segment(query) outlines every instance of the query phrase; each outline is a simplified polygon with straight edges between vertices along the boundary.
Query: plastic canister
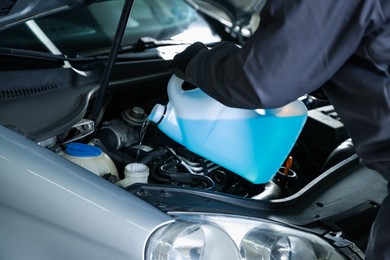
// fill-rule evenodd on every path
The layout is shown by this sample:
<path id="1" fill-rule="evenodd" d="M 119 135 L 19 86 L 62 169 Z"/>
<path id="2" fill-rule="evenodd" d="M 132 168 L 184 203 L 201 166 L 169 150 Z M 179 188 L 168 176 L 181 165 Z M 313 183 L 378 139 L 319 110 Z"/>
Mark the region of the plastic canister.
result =
<path id="1" fill-rule="evenodd" d="M 118 173 L 115 165 L 111 158 L 98 147 L 92 145 L 74 142 L 66 145 L 65 151 L 61 153 L 62 156 L 86 169 L 101 177 L 106 174 L 110 174 L 114 175 L 118 178 Z"/>
<path id="2" fill-rule="evenodd" d="M 191 151 L 216 163 L 256 184 L 268 182 L 274 176 L 293 147 L 302 129 L 307 117 L 307 110 L 305 106 L 300 100 L 296 100 L 282 107 L 273 109 L 241 109 L 228 107 L 215 100 L 198 88 L 186 91 L 182 89 L 183 80 L 173 75 L 168 84 L 168 95 L 169 101 L 167 105 L 156 104 L 148 118 L 149 120 L 158 124 L 159 129 L 177 142 L 185 146 Z"/>
<path id="3" fill-rule="evenodd" d="M 130 184 L 139 183 L 147 183 L 148 181 L 149 172 L 149 168 L 147 165 L 140 163 L 130 163 L 125 166 L 125 168 L 124 172 L 125 178 L 115 183 L 118 185 L 122 187 L 126 187 L 132 185 Z"/>

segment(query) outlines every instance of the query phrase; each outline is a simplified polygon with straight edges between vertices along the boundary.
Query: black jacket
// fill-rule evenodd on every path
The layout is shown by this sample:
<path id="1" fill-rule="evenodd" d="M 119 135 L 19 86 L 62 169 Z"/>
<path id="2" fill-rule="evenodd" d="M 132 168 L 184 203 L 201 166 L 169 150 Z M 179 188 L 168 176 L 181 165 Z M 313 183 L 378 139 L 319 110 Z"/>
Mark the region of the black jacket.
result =
<path id="1" fill-rule="evenodd" d="M 240 48 L 230 43 L 223 43 L 209 50 L 202 50 L 190 61 L 185 72 L 186 80 L 197 86 L 225 105 L 243 108 L 270 108 L 282 106 L 321 87 L 337 111 L 354 143 L 357 153 L 368 166 L 390 176 L 390 44 L 390 0 L 270 0 L 262 9 L 260 26 L 253 36 Z"/>

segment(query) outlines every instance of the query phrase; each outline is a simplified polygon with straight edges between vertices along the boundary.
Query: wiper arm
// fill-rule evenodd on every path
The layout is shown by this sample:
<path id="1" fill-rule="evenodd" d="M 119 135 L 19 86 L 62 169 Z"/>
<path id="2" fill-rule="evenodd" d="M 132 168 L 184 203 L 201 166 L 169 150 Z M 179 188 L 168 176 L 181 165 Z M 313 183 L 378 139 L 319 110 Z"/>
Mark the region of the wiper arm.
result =
<path id="1" fill-rule="evenodd" d="M 189 42 L 184 41 L 168 40 L 158 40 L 154 38 L 150 37 L 140 37 L 136 43 L 124 45 L 121 45 L 118 51 L 118 55 L 131 52 L 141 52 L 148 49 L 151 49 L 159 47 L 172 46 L 188 46 L 194 42 L 188 41 Z M 93 57 L 93 56 L 97 57 L 101 55 L 107 55 L 110 51 L 111 49 L 104 48 L 104 49 L 89 51 L 80 54 L 84 57 Z M 118 56 L 119 58 L 122 56 Z"/>
<path id="2" fill-rule="evenodd" d="M 0 47 L 0 71 L 5 70 L 35 69 L 52 68 L 58 68 L 71 69 L 78 74 L 84 76 L 89 76 L 97 68 L 99 68 L 107 62 L 108 55 L 102 56 L 85 57 L 77 55 L 76 57 L 69 57 L 63 54 L 54 54 L 46 52 L 26 50 L 24 49 L 17 49 L 4 47 Z M 122 57 L 123 60 L 138 60 L 145 59 L 145 57 Z M 64 66 L 67 62 L 71 66 Z"/>
<path id="3" fill-rule="evenodd" d="M 111 50 L 111 47 L 108 51 L 107 49 L 97 50 L 89 52 L 85 52 L 75 57 L 71 57 L 63 54 L 55 54 L 47 52 L 37 51 L 22 49 L 4 47 L 0 47 L 0 56 L 16 57 L 41 61 L 62 62 L 80 62 L 103 61 L 107 61 L 108 55 Z M 134 44 L 121 46 L 119 50 L 118 59 L 135 59 L 156 58 L 159 56 L 152 53 L 145 53 L 141 54 L 143 50 L 167 46 L 186 46 L 191 44 L 193 42 L 189 42 L 170 40 L 157 40 L 151 37 L 142 37 Z M 140 55 L 128 56 L 129 52 L 140 53 Z"/>
<path id="4" fill-rule="evenodd" d="M 17 57 L 35 59 L 39 60 L 56 61 L 64 61 L 69 60 L 69 58 L 62 54 L 53 54 L 45 52 L 35 51 L 20 49 L 1 47 L 0 48 L 0 55 L 4 56 Z"/>
<path id="5" fill-rule="evenodd" d="M 153 48 L 166 46 L 183 45 L 189 45 L 193 42 L 178 41 L 172 40 L 158 40 L 154 38 L 150 37 L 142 37 L 137 41 L 138 42 L 130 47 L 137 50 L 143 50 Z M 124 48 L 125 51 L 126 47 L 126 45 Z"/>

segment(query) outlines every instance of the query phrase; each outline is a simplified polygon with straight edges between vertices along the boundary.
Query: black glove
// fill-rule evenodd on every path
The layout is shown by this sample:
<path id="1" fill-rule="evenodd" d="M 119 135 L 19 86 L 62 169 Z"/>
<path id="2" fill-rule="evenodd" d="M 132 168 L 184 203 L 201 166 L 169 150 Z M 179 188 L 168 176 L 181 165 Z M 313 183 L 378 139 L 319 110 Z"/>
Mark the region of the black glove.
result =
<path id="1" fill-rule="evenodd" d="M 182 79 L 185 79 L 185 71 L 187 66 L 190 61 L 200 50 L 204 49 L 208 49 L 203 43 L 199 42 L 195 42 L 195 43 L 186 48 L 184 51 L 176 55 L 175 55 L 174 59 L 170 62 L 169 67 L 169 68 L 173 74 Z"/>

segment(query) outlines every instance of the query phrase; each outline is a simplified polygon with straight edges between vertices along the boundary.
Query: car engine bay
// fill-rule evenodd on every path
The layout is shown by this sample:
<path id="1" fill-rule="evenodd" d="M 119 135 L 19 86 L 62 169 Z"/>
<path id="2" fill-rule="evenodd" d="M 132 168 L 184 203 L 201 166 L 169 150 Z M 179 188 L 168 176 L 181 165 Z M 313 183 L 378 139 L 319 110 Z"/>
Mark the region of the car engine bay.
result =
<path id="1" fill-rule="evenodd" d="M 385 194 L 386 186 L 378 174 L 367 174 L 368 169 L 362 167 L 355 153 L 353 145 L 333 108 L 328 101 L 308 95 L 300 99 L 308 108 L 308 118 L 298 139 L 279 171 L 268 183 L 254 184 L 233 172 L 190 151 L 166 135 L 152 122 L 145 127 L 145 120 L 156 103 L 166 104 L 168 100 L 167 93 L 167 83 L 171 75 L 165 72 L 161 75 L 161 68 L 165 68 L 164 64 L 156 68 L 154 76 L 149 74 L 135 79 L 127 77 L 128 72 L 137 67 L 140 71 L 151 65 L 145 61 L 144 68 L 139 68 L 139 64 L 119 64 L 115 71 L 96 124 L 90 118 L 91 108 L 99 72 L 86 80 L 69 72 L 64 75 L 59 69 L 48 81 L 56 82 L 56 88 L 50 88 L 46 91 L 20 91 L 14 88 L 20 85 L 17 78 L 8 82 L 14 82 L 9 86 L 14 92 L 3 90 L 1 120 L 6 126 L 63 157 L 70 144 L 79 144 L 100 149 L 109 159 L 114 166 L 99 173 L 89 170 L 109 182 L 122 188 L 151 205 L 167 213 L 180 211 L 230 213 L 251 217 L 267 218 L 286 223 L 313 228 L 323 234 L 328 234 L 329 230 L 341 232 L 363 250 L 366 243 L 370 227 L 377 213 L 382 197 L 376 194 Z M 148 167 L 148 176 L 146 181 L 124 184 L 126 165 L 140 163 Z M 15 109 L 21 102 L 30 109 L 31 117 L 25 116 L 27 111 Z M 355 219 L 344 226 L 339 226 L 340 220 Z M 31 84 L 43 86 L 42 77 Z M 292 174 L 285 174 L 284 168 L 287 164 Z M 23 93 L 22 97 L 15 95 L 4 95 L 8 93 Z M 85 159 L 95 163 L 92 155 Z M 47 107 L 57 107 L 49 112 Z"/>
<path id="2" fill-rule="evenodd" d="M 267 200 L 291 196 L 330 167 L 354 154 L 353 146 L 349 139 L 332 106 L 328 104 L 326 100 L 319 100 L 311 96 L 302 97 L 302 101 L 309 109 L 309 116 L 305 126 L 297 142 L 282 167 L 289 161 L 290 175 L 282 168 L 269 183 L 254 184 L 242 177 L 192 152 L 167 136 L 152 121 L 145 125 L 148 114 L 155 103 L 159 102 L 163 104 L 167 102 L 166 91 L 166 86 L 161 83 L 154 93 L 148 92 L 148 98 L 138 97 L 146 91 L 141 91 L 134 96 L 133 91 L 128 92 L 114 92 L 108 96 L 104 110 L 95 129 L 85 136 L 81 132 L 83 127 L 91 128 L 88 122 L 81 126 L 74 127 L 61 137 L 57 141 L 50 149 L 62 152 L 70 142 L 80 142 L 98 147 L 113 160 L 118 173 L 115 177 L 109 171 L 103 177 L 114 183 L 123 179 L 126 165 L 134 163 L 140 163 L 148 166 L 149 170 L 148 184 L 165 185 L 211 191 L 247 198 Z M 147 85 L 139 87 L 146 89 Z"/>

